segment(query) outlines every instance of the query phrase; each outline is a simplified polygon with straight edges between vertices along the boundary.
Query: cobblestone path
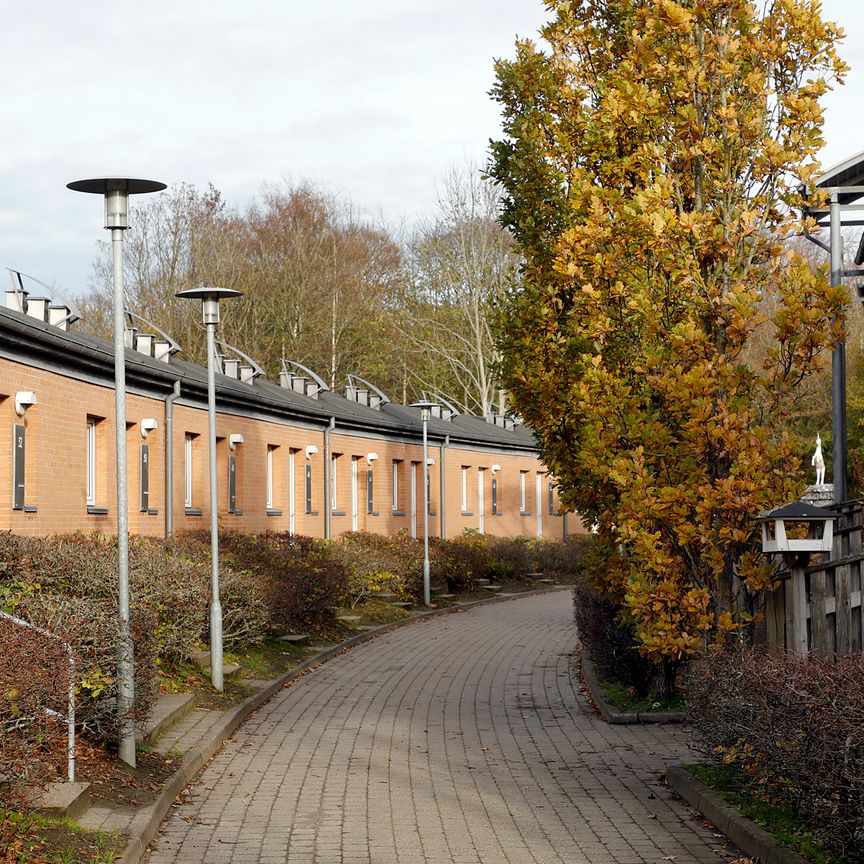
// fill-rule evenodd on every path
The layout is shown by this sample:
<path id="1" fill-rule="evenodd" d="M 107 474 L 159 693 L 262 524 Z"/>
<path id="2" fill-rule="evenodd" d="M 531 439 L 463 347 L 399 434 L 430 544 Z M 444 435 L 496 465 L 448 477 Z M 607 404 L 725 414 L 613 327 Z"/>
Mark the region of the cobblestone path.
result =
<path id="1" fill-rule="evenodd" d="M 413 624 L 353 649 L 290 685 L 254 714 L 205 769 L 183 804 L 174 808 L 146 861 L 150 864 L 284 864 L 636 864 L 640 862 L 722 862 L 717 837 L 699 825 L 657 779 L 660 771 L 689 757 L 685 731 L 675 727 L 610 727 L 591 714 L 569 667 L 575 640 L 569 591 L 493 604 Z"/>

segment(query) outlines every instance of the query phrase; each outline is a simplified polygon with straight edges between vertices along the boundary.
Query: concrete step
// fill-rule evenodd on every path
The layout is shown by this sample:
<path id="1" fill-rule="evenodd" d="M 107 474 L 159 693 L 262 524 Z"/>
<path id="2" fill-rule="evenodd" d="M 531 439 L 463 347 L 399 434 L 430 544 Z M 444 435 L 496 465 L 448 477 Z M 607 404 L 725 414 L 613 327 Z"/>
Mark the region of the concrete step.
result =
<path id="1" fill-rule="evenodd" d="M 136 742 L 152 745 L 161 734 L 175 725 L 193 710 L 195 706 L 195 695 L 191 693 L 182 693 L 178 694 L 160 694 L 152 712 L 143 728 L 136 730 Z"/>
<path id="2" fill-rule="evenodd" d="M 478 586 L 482 587 L 487 585 L 490 584 L 491 580 L 486 578 L 483 578 L 475 580 L 475 584 Z"/>
<path id="3" fill-rule="evenodd" d="M 241 668 L 239 664 L 224 663 L 223 666 L 223 677 L 226 679 L 239 679 Z"/>
<path id="4" fill-rule="evenodd" d="M 309 644 L 310 640 L 310 636 L 307 634 L 285 634 L 278 637 L 278 641 L 288 644 L 298 646 L 305 646 Z"/>
<path id="5" fill-rule="evenodd" d="M 411 601 L 391 601 L 390 605 L 401 608 L 406 609 L 412 608 L 415 604 Z"/>
<path id="6" fill-rule="evenodd" d="M 88 809 L 90 801 L 90 783 L 70 782 L 53 782 L 44 787 L 32 787 L 26 791 L 29 807 L 54 817 L 75 820 Z"/>
<path id="7" fill-rule="evenodd" d="M 536 582 L 546 584 L 555 584 L 555 580 L 551 578 L 540 578 L 535 580 Z"/>
<path id="8" fill-rule="evenodd" d="M 200 652 L 196 652 L 190 655 L 190 661 L 197 667 L 202 669 L 209 670 L 210 666 L 210 655 L 209 651 L 204 651 Z"/>
<path id="9" fill-rule="evenodd" d="M 524 578 L 529 579 L 535 580 L 539 580 L 545 575 L 541 572 L 529 572 L 524 574 Z"/>
<path id="10" fill-rule="evenodd" d="M 337 616 L 336 620 L 341 621 L 345 623 L 352 623 L 361 620 L 362 616 L 356 615 L 341 615 Z"/>
<path id="11" fill-rule="evenodd" d="M 484 590 L 492 592 L 496 592 L 500 591 L 501 587 L 500 585 L 491 584 L 487 584 L 482 586 Z"/>

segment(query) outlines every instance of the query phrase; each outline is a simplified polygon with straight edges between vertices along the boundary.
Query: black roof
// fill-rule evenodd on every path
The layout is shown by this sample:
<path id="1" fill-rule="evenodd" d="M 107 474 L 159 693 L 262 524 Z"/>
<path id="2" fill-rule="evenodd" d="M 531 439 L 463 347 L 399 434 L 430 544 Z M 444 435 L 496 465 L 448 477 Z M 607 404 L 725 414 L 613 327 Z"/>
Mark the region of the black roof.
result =
<path id="1" fill-rule="evenodd" d="M 313 398 L 259 377 L 252 384 L 216 373 L 217 403 L 220 410 L 229 410 L 286 421 L 297 421 L 324 427 L 335 417 L 339 431 L 378 432 L 415 439 L 422 437 L 422 423 L 418 409 L 387 402 L 376 409 L 350 400 L 336 393 L 325 391 Z M 0 307 L 0 355 L 38 365 L 62 374 L 83 376 L 113 388 L 113 342 L 78 330 L 65 331 L 14 310 Z M 167 395 L 179 380 L 182 398 L 206 404 L 207 368 L 174 357 L 167 363 L 126 348 L 127 387 L 161 398 Z M 536 451 L 536 442 L 532 432 L 524 426 L 507 429 L 488 423 L 482 418 L 459 415 L 450 421 L 432 418 L 428 426 L 429 440 L 439 441 L 450 435 L 450 441 L 494 448 Z"/>

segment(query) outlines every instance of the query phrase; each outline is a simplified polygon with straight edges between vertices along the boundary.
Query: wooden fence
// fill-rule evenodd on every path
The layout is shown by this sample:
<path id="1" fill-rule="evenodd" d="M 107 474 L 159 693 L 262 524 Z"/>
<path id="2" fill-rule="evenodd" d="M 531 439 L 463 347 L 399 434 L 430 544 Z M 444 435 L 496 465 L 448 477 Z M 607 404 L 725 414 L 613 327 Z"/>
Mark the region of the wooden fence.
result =
<path id="1" fill-rule="evenodd" d="M 864 562 L 862 547 L 862 502 L 853 502 L 829 508 L 839 515 L 834 530 L 832 555 L 813 556 L 810 566 L 803 570 L 793 570 L 766 603 L 766 636 L 769 643 L 800 651 L 811 650 L 826 652 L 862 652 L 864 648 L 864 623 L 862 613 L 862 566 Z M 804 627 L 797 626 L 795 609 L 800 617 L 804 617 Z"/>

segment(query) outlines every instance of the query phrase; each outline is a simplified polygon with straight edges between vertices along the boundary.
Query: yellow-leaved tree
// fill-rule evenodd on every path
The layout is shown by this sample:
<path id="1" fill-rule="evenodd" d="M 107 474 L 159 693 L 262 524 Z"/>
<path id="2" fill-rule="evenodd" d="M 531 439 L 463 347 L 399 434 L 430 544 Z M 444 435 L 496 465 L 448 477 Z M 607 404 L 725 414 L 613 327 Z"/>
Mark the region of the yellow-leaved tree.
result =
<path id="1" fill-rule="evenodd" d="M 489 172 L 505 189 L 503 222 L 513 233 L 523 260 L 521 285 L 510 295 L 501 334 L 505 384 L 517 409 L 536 431 L 547 463 L 562 485 L 564 502 L 599 527 L 593 578 L 622 604 L 644 652 L 657 661 L 673 664 L 732 632 L 745 633 L 771 583 L 771 571 L 757 551 L 754 518 L 760 510 L 792 500 L 802 491 L 801 459 L 787 427 L 802 380 L 813 373 L 841 332 L 843 296 L 783 241 L 801 228 L 802 188 L 818 168 L 814 156 L 822 144 L 820 97 L 846 71 L 834 48 L 842 31 L 820 19 L 820 4 L 806 0 L 546 0 L 552 17 L 542 32 L 544 46 L 520 40 L 514 60 L 498 61 L 494 95 L 503 109 L 504 137 L 493 143 Z M 758 330 L 765 352 L 747 350 Z"/>

